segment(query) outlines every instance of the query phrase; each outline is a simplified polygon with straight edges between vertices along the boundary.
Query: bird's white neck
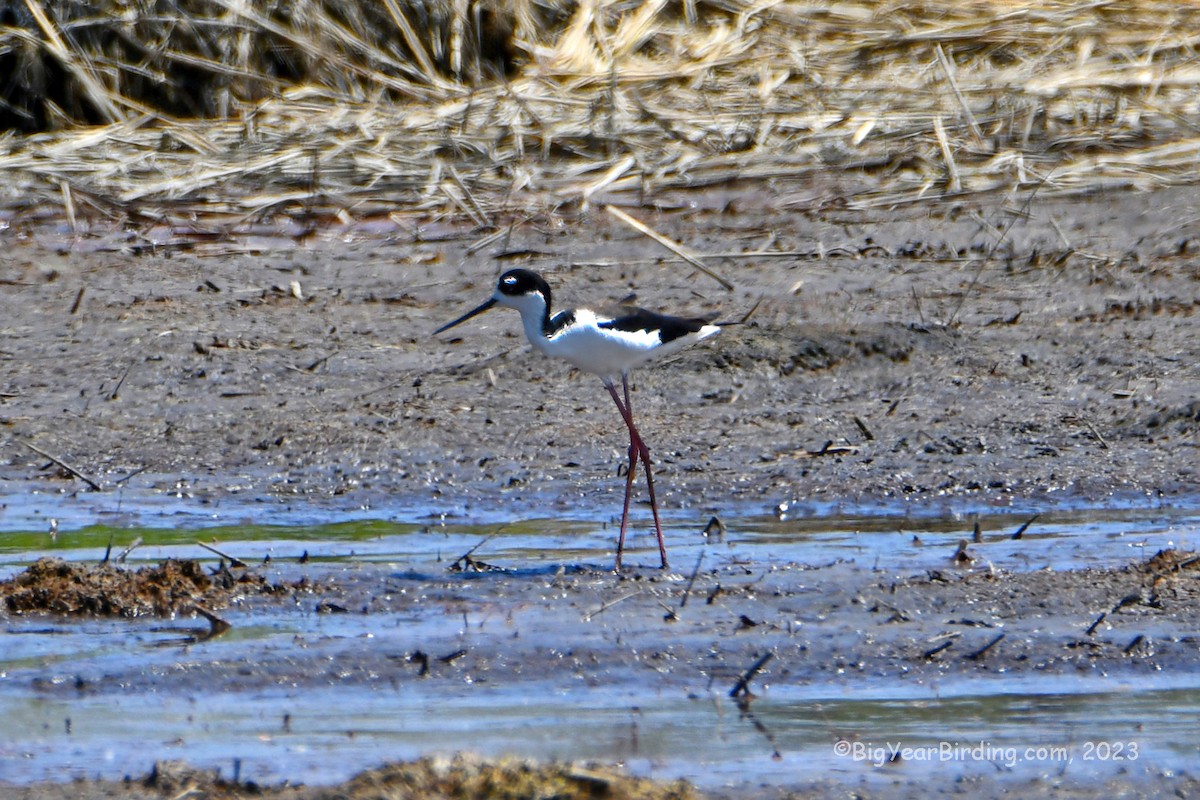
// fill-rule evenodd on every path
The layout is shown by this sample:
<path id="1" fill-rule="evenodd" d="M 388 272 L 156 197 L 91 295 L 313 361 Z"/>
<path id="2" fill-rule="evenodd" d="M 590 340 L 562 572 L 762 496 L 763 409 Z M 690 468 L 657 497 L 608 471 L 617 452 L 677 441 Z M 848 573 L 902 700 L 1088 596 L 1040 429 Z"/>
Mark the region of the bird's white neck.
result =
<path id="1" fill-rule="evenodd" d="M 549 318 L 549 311 L 545 298 L 539 293 L 517 296 L 505 296 L 498 298 L 501 304 L 515 309 L 520 313 L 525 334 L 530 343 L 539 349 L 545 351 L 547 342 L 546 329 Z"/>

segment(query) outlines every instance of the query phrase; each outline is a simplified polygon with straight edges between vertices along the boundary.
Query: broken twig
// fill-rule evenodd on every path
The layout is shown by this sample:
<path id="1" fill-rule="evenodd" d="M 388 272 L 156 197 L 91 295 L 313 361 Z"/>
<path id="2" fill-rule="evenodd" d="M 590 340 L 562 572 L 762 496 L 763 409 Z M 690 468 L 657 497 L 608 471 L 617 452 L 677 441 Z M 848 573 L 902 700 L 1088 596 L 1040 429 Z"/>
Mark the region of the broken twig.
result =
<path id="1" fill-rule="evenodd" d="M 985 654 L 1006 637 L 1006 633 L 1000 633 L 983 647 L 973 653 L 967 654 L 964 658 L 975 661 L 981 659 Z"/>
<path id="2" fill-rule="evenodd" d="M 1037 520 L 1040 516 L 1040 514 L 1035 514 L 1028 519 L 1025 523 L 1021 525 L 1011 538 L 1014 540 L 1020 540 L 1031 524 Z"/>
<path id="3" fill-rule="evenodd" d="M 86 475 L 79 470 L 58 457 L 36 446 L 28 441 L 21 442 L 29 449 L 50 460 L 75 477 L 84 482 L 94 491 L 102 491 L 101 485 L 95 480 Z"/>
<path id="4" fill-rule="evenodd" d="M 690 593 L 697 577 L 700 567 L 706 552 L 702 549 L 699 555 L 695 566 L 683 593 L 679 607 L 681 610 L 686 604 Z"/>
<path id="5" fill-rule="evenodd" d="M 611 205 L 605 205 L 604 209 L 612 216 L 637 230 L 672 252 L 695 268 L 717 281 L 726 290 L 733 291 L 734 285 L 713 271 L 680 244 L 664 236 L 620 209 Z"/>
<path id="6" fill-rule="evenodd" d="M 749 694 L 749 683 L 757 674 L 774 656 L 774 652 L 768 651 L 753 664 L 740 678 L 728 694 L 732 698 L 736 698 L 744 694 Z"/>
<path id="7" fill-rule="evenodd" d="M 245 562 L 214 547 L 197 540 L 196 544 L 220 557 L 228 560 L 232 566 L 242 568 L 249 566 Z"/>
<path id="8" fill-rule="evenodd" d="M 592 618 L 602 613 L 608 609 L 624 601 L 642 593 L 642 589 L 635 590 L 603 604 L 594 611 L 584 614 L 582 618 L 583 622 L 590 622 Z"/>

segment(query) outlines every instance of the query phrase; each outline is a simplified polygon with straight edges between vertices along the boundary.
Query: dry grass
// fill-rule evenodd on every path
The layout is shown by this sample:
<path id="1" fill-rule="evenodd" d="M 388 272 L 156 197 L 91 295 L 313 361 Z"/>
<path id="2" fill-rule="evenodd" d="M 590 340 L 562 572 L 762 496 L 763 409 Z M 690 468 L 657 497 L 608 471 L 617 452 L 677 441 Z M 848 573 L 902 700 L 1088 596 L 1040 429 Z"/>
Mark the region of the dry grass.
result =
<path id="1" fill-rule="evenodd" d="M 42 613 L 67 615 L 136 617 L 149 615 L 172 616 L 178 613 L 191 613 L 198 602 L 210 607 L 224 607 L 235 596 L 251 593 L 255 594 L 272 591 L 272 587 L 259 576 L 248 574 L 236 579 L 226 571 L 210 577 L 196 561 L 168 559 L 158 565 L 132 570 L 106 563 L 97 565 L 71 564 L 55 558 L 43 557 L 11 580 L 0 582 L 0 605 L 13 614 Z"/>
<path id="2" fill-rule="evenodd" d="M 362 772 L 337 787 L 272 787 L 221 779 L 215 770 L 196 769 L 182 762 L 157 762 L 150 776 L 140 783 L 126 782 L 126 790 L 131 797 L 144 797 L 142 789 L 156 797 L 198 797 L 229 800 L 254 797 L 269 800 L 513 800 L 524 798 L 557 798 L 561 800 L 588 800 L 592 798 L 612 798 L 616 800 L 697 800 L 702 796 L 685 782 L 660 782 L 631 777 L 604 765 L 540 764 L 508 758 L 488 759 L 459 754 L 451 759 L 429 758 L 391 764 Z"/>
<path id="3" fill-rule="evenodd" d="M 961 194 L 1022 190 L 1051 194 L 1193 182 L 1200 162 L 1200 60 L 1200 4 L 1167 2 L 871 1 L 812 3 L 795 0 L 586 0 L 580 4 L 507 0 L 505 4 L 383 2 L 270 6 L 230 0 L 184 3 L 171 18 L 164 3 L 133 3 L 158 23 L 87 18 L 26 0 L 20 26 L 0 30 L 0 57 L 53 65 L 70 96 L 30 113 L 55 131 L 0 137 L 0 166 L 7 176 L 0 203 L 28 214 L 64 212 L 73 227 L 101 219 L 108 225 L 223 235 L 288 220 L 299 237 L 321 223 L 389 216 L 401 225 L 446 217 L 486 226 L 597 201 L 637 205 L 670 191 L 769 181 L 794 192 L 795 205 L 887 206 Z M 121 28 L 118 47 L 105 26 Z M 74 125 L 81 116 L 104 124 Z"/>

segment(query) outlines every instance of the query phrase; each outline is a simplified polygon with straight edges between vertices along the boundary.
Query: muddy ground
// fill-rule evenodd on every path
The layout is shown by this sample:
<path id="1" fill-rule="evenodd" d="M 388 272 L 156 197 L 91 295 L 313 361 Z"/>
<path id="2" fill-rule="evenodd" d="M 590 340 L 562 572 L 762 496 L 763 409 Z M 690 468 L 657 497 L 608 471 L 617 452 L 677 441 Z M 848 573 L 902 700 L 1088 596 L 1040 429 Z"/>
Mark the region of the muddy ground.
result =
<path id="1" fill-rule="evenodd" d="M 531 352 L 512 311 L 498 311 L 435 339 L 429 332 L 489 296 L 498 270 L 518 263 L 546 272 L 562 304 L 635 301 L 658 308 L 738 320 L 761 299 L 754 317 L 666 364 L 636 372 L 635 408 L 655 456 L 666 509 L 722 510 L 737 503 L 767 509 L 785 501 L 810 506 L 904 500 L 920 511 L 947 499 L 999 506 L 1019 498 L 1101 501 L 1117 495 L 1171 498 L 1194 491 L 1200 411 L 1197 315 L 1200 310 L 1200 192 L 1191 187 L 1152 194 L 1121 193 L 1080 200 L 918 206 L 873 212 L 766 210 L 736 198 L 720 210 L 661 213 L 648 221 L 700 252 L 735 254 L 712 264 L 738 287 L 730 292 L 601 214 L 526 223 L 476 254 L 466 252 L 486 231 L 431 228 L 380 239 L 346 234 L 285 252 L 226 254 L 227 246 L 168 253 L 54 253 L 10 229 L 1 263 L 3 475 L 82 492 L 23 441 L 63 459 L 110 490 L 185 493 L 203 501 L 228 493 L 348 504 L 386 498 L 438 513 L 502 505 L 518 514 L 544 494 L 564 504 L 620 493 L 613 475 L 626 446 L 619 418 L 596 380 Z"/>
<path id="2" fill-rule="evenodd" d="M 1200 611 L 1200 561 L 1194 554 L 1166 553 L 1120 568 L 1017 572 L 988 567 L 989 540 L 970 547 L 979 562 L 945 559 L 945 568 L 901 574 L 848 560 L 818 565 L 776 563 L 768 566 L 718 558 L 689 579 L 650 568 L 630 569 L 618 577 L 600 567 L 458 571 L 428 564 L 400 573 L 386 563 L 317 567 L 278 563 L 249 570 L 278 577 L 324 576 L 317 580 L 281 580 L 271 592 L 246 591 L 233 608 L 212 602 L 233 625 L 268 614 L 306 631 L 279 641 L 218 650 L 141 647 L 139 662 L 115 669 L 114 662 L 56 662 L 32 680 L 32 692 L 46 702 L 109 693 L 163 698 L 182 692 L 252 698 L 275 687 L 289 687 L 276 718 L 338 714 L 316 703 L 333 688 L 344 697 L 375 693 L 376 701 L 410 708 L 413 693 L 445 702 L 498 688 L 527 686 L 530 691 L 621 693 L 631 682 L 684 706 L 702 706 L 746 686 L 737 725 L 757 726 L 750 761 L 774 773 L 770 781 L 748 772 L 715 797 L 925 797 L 931 791 L 929 772 L 917 764 L 882 764 L 870 781 L 848 769 L 828 776 L 788 756 L 772 758 L 777 720 L 758 701 L 793 683 L 826 685 L 834 696 L 860 685 L 933 686 L 941 682 L 1005 680 L 1098 677 L 1118 686 L 1200 671 L 1195 619 Z M 295 798 L 524 797 L 530 790 L 460 794 L 413 788 L 411 776 L 388 795 L 372 770 L 339 787 L 270 787 L 230 781 L 228 770 L 195 770 L 164 762 L 148 778 L 0 788 L 0 797 L 32 800 L 200 796 Z M 1034 779 L 1025 771 L 945 768 L 935 788 L 943 795 L 980 797 L 1188 796 L 1200 786 L 1186 770 L 1145 768 L 1135 759 L 1115 774 L 1083 760 L 1081 729 L 1072 766 L 1055 764 Z M 541 796 L 587 796 L 660 797 L 692 796 L 673 783 L 628 782 L 606 768 L 586 768 L 570 793 L 554 767 L 537 779 Z M 863 740 L 864 723 L 820 702 L 803 712 L 820 721 L 831 748 Z M 145 752 L 187 757 L 185 742 L 149 744 Z M 341 636 L 332 624 L 313 623 L 313 610 L 349 621 Z M 1029 741 L 1060 740 L 1061 731 L 1029 731 Z M 421 763 L 406 768 L 428 779 Z"/>
<path id="3" fill-rule="evenodd" d="M 1120 193 L 1081 200 L 936 205 L 871 212 L 778 210 L 788 198 L 732 198 L 721 208 L 646 215 L 654 226 L 701 252 L 734 254 L 711 264 L 737 286 L 731 293 L 601 213 L 532 221 L 472 255 L 468 249 L 488 232 L 436 227 L 374 239 L 334 231 L 306 248 L 230 255 L 212 244 L 196 252 L 59 254 L 35 243 L 47 234 L 10 228 L 0 266 L 2 475 L 50 489 L 87 491 L 22 442 L 59 457 L 110 491 L 184 493 L 201 502 L 232 494 L 348 505 L 386 499 L 441 514 L 502 505 L 506 513 L 527 517 L 542 501 L 595 503 L 623 489 L 612 477 L 626 446 L 619 418 L 596 380 L 531 352 L 513 312 L 499 310 L 435 339 L 429 332 L 486 298 L 500 269 L 519 264 L 546 272 L 562 304 L 638 303 L 657 308 L 737 320 L 761 300 L 750 322 L 635 376 L 634 406 L 656 458 L 664 508 L 712 510 L 904 501 L 920 511 L 947 500 L 1001 506 L 1020 498 L 1100 503 L 1113 496 L 1171 498 L 1194 491 L 1197 461 L 1200 281 L 1200 191 L 1190 187 L 1151 194 Z"/>
<path id="4" fill-rule="evenodd" d="M 29 491 L 76 494 L 78 501 L 172 497 L 199 508 L 250 502 L 258 522 L 302 504 L 335 510 L 379 507 L 463 518 L 544 517 L 619 507 L 623 481 L 615 475 L 625 447 L 618 417 L 597 381 L 530 352 L 513 312 L 499 310 L 434 339 L 429 332 L 485 299 L 499 270 L 516 264 L 543 271 L 563 304 L 636 303 L 735 320 L 757 307 L 748 322 L 635 377 L 634 407 L 656 460 L 660 502 L 672 519 L 704 521 L 712 514 L 813 513 L 870 506 L 932 514 L 948 509 L 1195 503 L 1200 385 L 1200 189 L 1190 187 L 1147 194 L 1115 193 L 1070 200 L 983 200 L 862 212 L 819 201 L 822 192 L 756 193 L 641 213 L 649 224 L 701 253 L 730 255 L 707 262 L 736 286 L 731 293 L 602 213 L 545 215 L 476 250 L 489 232 L 432 224 L 419 231 L 332 231 L 288 250 L 244 243 L 94 252 L 54 231 L 9 228 L 0 262 L 0 471 L 6 496 Z M 689 648 L 722 626 L 755 623 L 728 658 L 729 679 L 768 648 L 777 652 L 774 678 L 796 661 L 887 674 L 903 671 L 1139 669 L 1196 671 L 1199 598 L 1193 571 L 1114 570 L 993 576 L 969 571 L 886 586 L 870 570 L 826 565 L 811 575 L 800 565 L 771 575 L 772 590 L 729 591 L 716 611 L 685 631 L 631 627 L 622 633 L 661 655 L 654 670 L 666 679 L 701 656 Z M 621 579 L 601 572 L 456 583 L 479 601 L 535 605 L 550 581 L 579 608 L 599 606 L 633 579 L 651 587 L 613 620 L 643 620 L 682 589 L 646 563 Z M 949 617 L 965 607 L 1007 620 L 1009 644 L 976 660 L 925 655 Z M 1007 784 L 1002 777 L 943 787 L 947 793 L 1072 796 L 1072 781 Z M 1098 609 L 1119 608 L 1115 616 L 1150 615 L 1152 649 L 1133 643 L 1140 627 L 1084 635 Z M 1193 778 L 1117 778 L 1113 789 L 1149 795 L 1197 791 Z M 495 671 L 493 681 L 538 657 L 533 651 L 454 666 Z M 77 784 L 75 797 L 138 796 L 155 788 Z M 880 634 L 854 644 L 819 632 L 859 626 L 866 612 Z M 815 777 L 793 788 L 815 796 L 839 796 L 847 788 Z M 350 582 L 331 590 L 370 606 L 373 586 Z M 570 662 L 544 663 L 546 669 L 590 670 L 583 641 Z M 782 619 L 821 620 L 814 634 L 799 637 Z M 925 795 L 924 787 L 901 779 L 882 795 Z M 19 797 L 55 798 L 53 786 L 20 791 Z M 973 628 L 964 634 L 978 650 L 992 637 Z M 713 571 L 699 581 L 706 592 L 723 578 Z M 606 670 L 638 669 L 608 655 Z M 640 507 L 638 546 L 649 545 Z M 268 679 L 287 663 L 259 665 Z"/>

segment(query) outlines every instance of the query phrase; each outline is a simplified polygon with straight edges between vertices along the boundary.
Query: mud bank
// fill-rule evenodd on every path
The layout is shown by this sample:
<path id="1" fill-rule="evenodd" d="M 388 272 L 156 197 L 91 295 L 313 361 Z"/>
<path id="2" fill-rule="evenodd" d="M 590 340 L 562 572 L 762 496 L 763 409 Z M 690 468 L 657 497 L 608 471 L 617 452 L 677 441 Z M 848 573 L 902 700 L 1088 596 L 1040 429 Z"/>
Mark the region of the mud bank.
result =
<path id="1" fill-rule="evenodd" d="M 1147 719 L 1173 703 L 1189 708 L 1197 672 L 1195 571 L 1151 569 L 1153 551 L 1118 567 L 1057 569 L 988 568 L 987 548 L 944 549 L 944 567 L 897 571 L 854 560 L 775 562 L 762 550 L 747 564 L 731 553 L 703 566 L 680 609 L 703 522 L 712 514 L 816 515 L 877 505 L 928 516 L 944 511 L 1095 506 L 1186 507 L 1195 505 L 1200 261 L 1194 254 L 1200 192 L 1188 188 L 1016 205 L 988 201 L 858 213 L 792 196 L 728 198 L 644 215 L 659 230 L 699 252 L 737 288 L 729 293 L 605 216 L 536 219 L 479 248 L 487 232 L 437 227 L 382 235 L 329 230 L 302 248 L 259 250 L 233 243 L 159 252 L 81 252 L 55 231 L 13 242 L 0 262 L 0 429 L 5 528 L 29 532 L 82 526 L 99 516 L 119 527 L 145 521 L 125 509 L 161 509 L 162 520 L 270 523 L 317 509 L 324 520 L 384 510 L 393 521 L 564 518 L 620 505 L 621 424 L 595 380 L 531 354 L 514 316 L 496 312 L 441 339 L 429 332 L 486 297 L 498 270 L 516 263 L 545 272 L 564 304 L 619 302 L 737 319 L 758 304 L 750 321 L 637 376 L 634 401 L 656 461 L 660 499 L 678 530 L 675 571 L 608 572 L 608 558 L 511 563 L 495 574 L 447 577 L 444 563 L 359 564 L 322 573 L 313 595 L 291 605 L 256 597 L 230 617 L 251 640 L 214 639 L 195 659 L 153 644 L 163 634 L 128 623 L 95 631 L 98 643 L 140 637 L 148 662 L 131 671 L 90 656 L 67 667 L 44 655 L 11 669 L 45 721 L 64 708 L 78 727 L 109 704 L 187 696 L 244 706 L 249 692 L 291 692 L 262 701 L 273 732 L 309 692 L 321 708 L 341 707 L 347 688 L 391 709 L 397 686 L 420 686 L 409 714 L 428 718 L 468 685 L 507 688 L 494 704 L 569 686 L 564 708 L 581 714 L 585 698 L 608 697 L 627 733 L 633 705 L 646 715 L 712 703 L 754 761 L 739 792 L 927 796 L 932 776 L 909 763 L 896 779 L 849 771 L 830 754 L 837 741 L 866 741 L 911 717 L 913 705 L 951 700 L 979 680 L 989 698 L 1013 693 L 1085 695 L 1106 679 L 1163 691 L 1127 713 Z M 956 767 L 945 793 L 1063 796 L 1125 790 L 1147 795 L 1195 791 L 1166 754 L 1096 773 L 1050 766 L 1012 775 Z M 106 782 L 13 788 L 18 797 L 137 797 L 154 786 Z M 771 735 L 827 760 L 760 785 L 774 765 Z M 897 687 L 878 707 L 844 706 L 845 720 L 813 710 L 863 687 Z M 751 708 L 767 735 L 725 695 L 766 652 Z M 1030 719 L 1088 720 L 1087 706 L 1069 705 Z M 658 758 L 642 736 L 631 756 L 651 775 Z M 8 616 L 6 636 L 46 623 Z M 290 553 L 282 578 L 299 579 L 298 553 Z M 319 627 L 335 617 L 349 626 L 326 638 Z M 854 720 L 881 713 L 888 724 L 864 729 Z M 265 772 L 261 784 L 308 779 Z M 1195 548 L 1194 534 L 1183 530 L 1179 549 Z"/>

